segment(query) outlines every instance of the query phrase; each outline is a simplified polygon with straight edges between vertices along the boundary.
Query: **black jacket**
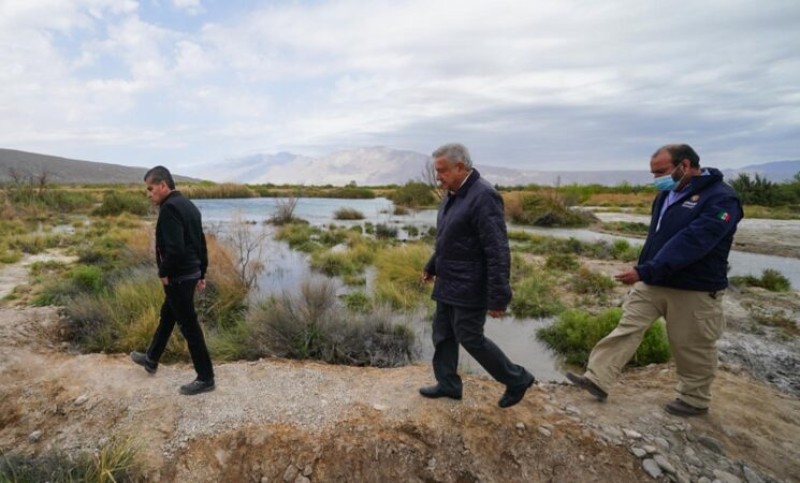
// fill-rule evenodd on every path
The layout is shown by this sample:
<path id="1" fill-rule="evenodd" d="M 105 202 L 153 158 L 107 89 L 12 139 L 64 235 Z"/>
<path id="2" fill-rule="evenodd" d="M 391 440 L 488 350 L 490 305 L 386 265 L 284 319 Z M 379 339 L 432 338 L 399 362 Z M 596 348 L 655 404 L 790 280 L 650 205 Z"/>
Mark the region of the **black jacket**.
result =
<path id="1" fill-rule="evenodd" d="M 189 275 L 199 272 L 204 279 L 208 263 L 206 242 L 202 227 L 201 214 L 194 204 L 177 191 L 173 191 L 161 202 L 156 228 L 156 259 L 158 267 L 159 277 L 168 277 L 172 278 Z"/>
<path id="2" fill-rule="evenodd" d="M 437 219 L 437 236 L 434 254 L 426 265 L 425 271 L 436 277 L 432 297 L 436 301 L 458 306 L 499 310 L 507 308 L 512 296 L 509 283 L 510 257 L 502 197 L 474 168 L 468 179 L 456 193 L 447 195 L 441 202 Z"/>
<path id="3" fill-rule="evenodd" d="M 654 201 L 649 232 L 636 269 L 642 281 L 648 284 L 695 291 L 717 291 L 727 287 L 728 257 L 737 225 L 743 216 L 742 207 L 735 190 L 724 182 L 722 172 L 713 168 L 705 168 L 706 175 L 693 177 L 685 189 L 684 196 L 667 208 L 658 228 L 658 220 L 669 192 L 661 192 Z"/>

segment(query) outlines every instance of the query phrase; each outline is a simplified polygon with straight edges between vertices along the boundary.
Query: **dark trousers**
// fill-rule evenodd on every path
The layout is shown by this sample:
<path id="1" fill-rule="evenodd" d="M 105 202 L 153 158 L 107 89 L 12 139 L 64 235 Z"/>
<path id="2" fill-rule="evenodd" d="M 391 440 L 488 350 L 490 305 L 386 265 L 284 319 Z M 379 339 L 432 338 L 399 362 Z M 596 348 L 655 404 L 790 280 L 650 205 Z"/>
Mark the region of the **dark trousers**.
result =
<path id="1" fill-rule="evenodd" d="M 153 361 L 158 362 L 164 351 L 174 328 L 176 321 L 187 343 L 194 367 L 199 379 L 203 381 L 214 381 L 213 369 L 209 353 L 206 346 L 203 333 L 198 321 L 193 299 L 198 279 L 189 279 L 164 286 L 165 300 L 161 308 L 159 324 L 147 353 L 148 358 Z"/>
<path id="2" fill-rule="evenodd" d="M 457 373 L 459 354 L 459 343 L 496 381 L 511 387 L 529 383 L 533 376 L 521 366 L 512 363 L 499 347 L 483 335 L 488 310 L 460 307 L 437 302 L 433 325 L 433 342 L 435 349 L 433 360 L 433 370 L 437 381 L 444 391 L 462 392 L 462 381 Z"/>

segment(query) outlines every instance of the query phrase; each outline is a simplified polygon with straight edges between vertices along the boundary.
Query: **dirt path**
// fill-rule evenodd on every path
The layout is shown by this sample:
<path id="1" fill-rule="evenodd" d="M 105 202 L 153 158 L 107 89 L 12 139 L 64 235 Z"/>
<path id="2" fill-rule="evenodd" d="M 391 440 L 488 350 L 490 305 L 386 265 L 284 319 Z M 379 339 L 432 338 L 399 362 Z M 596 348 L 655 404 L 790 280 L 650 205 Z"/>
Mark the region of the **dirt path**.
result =
<path id="1" fill-rule="evenodd" d="M 660 454 L 662 480 L 696 481 L 703 476 L 724 480 L 725 475 L 760 475 L 762 480 L 795 481 L 800 472 L 800 402 L 746 376 L 721 371 L 710 416 L 687 421 L 664 414 L 659 405 L 673 397 L 674 372 L 670 365 L 627 372 L 607 403 L 596 403 L 571 386 L 539 384 L 518 407 L 503 411 L 495 406 L 503 388 L 488 379 L 466 376 L 464 401 L 430 401 L 417 396 L 416 389 L 432 380 L 427 365 L 381 370 L 273 360 L 222 364 L 217 367 L 218 388 L 214 393 L 188 398 L 177 395 L 177 387 L 194 376 L 189 365 L 161 366 L 156 376 L 150 376 L 122 355 L 73 355 L 58 351 L 47 341 L 59 319 L 53 308 L 0 309 L 0 335 L 6 342 L 0 361 L 0 450 L 39 454 L 56 449 L 71 451 L 96 448 L 110 437 L 130 437 L 139 450 L 137 460 L 146 478 L 155 481 L 431 481 L 642 481 L 649 478 L 642 463 Z M 633 450 L 645 452 L 643 460 L 632 454 Z"/>

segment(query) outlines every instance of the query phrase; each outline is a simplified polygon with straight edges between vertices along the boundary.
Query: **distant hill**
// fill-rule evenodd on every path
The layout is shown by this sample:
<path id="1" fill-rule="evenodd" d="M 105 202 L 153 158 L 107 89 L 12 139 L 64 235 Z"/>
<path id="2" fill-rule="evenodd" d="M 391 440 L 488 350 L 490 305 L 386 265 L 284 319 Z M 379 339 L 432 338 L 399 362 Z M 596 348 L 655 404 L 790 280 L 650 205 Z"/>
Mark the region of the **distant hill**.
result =
<path id="1" fill-rule="evenodd" d="M 758 174 L 765 177 L 771 181 L 779 182 L 792 180 L 796 173 L 800 173 L 800 160 L 794 161 L 779 161 L 747 166 L 735 171 L 740 172 L 746 172 L 752 174 Z"/>
<path id="2" fill-rule="evenodd" d="M 16 176 L 26 179 L 32 176 L 35 179 L 46 173 L 48 181 L 54 183 L 77 184 L 126 183 L 140 183 L 148 168 L 125 166 L 107 163 L 77 160 L 54 156 L 7 149 L 0 149 L 0 182 L 9 182 Z M 176 182 L 199 181 L 198 179 L 175 175 Z"/>
<path id="3" fill-rule="evenodd" d="M 403 184 L 408 181 L 421 179 L 430 156 L 418 152 L 380 147 L 369 147 L 339 151 L 325 156 L 314 158 L 284 152 L 276 154 L 259 154 L 193 167 L 197 175 L 216 181 L 230 181 L 253 184 L 258 183 L 324 185 L 345 185 L 353 181 L 362 186 L 390 184 Z M 475 167 L 492 183 L 504 186 L 536 184 L 543 185 L 598 184 L 611 186 L 626 183 L 637 185 L 650 183 L 653 179 L 646 166 L 639 170 L 573 171 L 553 171 L 511 168 L 483 165 L 478 162 Z M 789 180 L 800 168 L 800 161 L 785 161 L 750 166 L 739 169 L 723 169 L 726 178 L 731 179 L 741 172 L 757 173 L 773 181 Z"/>

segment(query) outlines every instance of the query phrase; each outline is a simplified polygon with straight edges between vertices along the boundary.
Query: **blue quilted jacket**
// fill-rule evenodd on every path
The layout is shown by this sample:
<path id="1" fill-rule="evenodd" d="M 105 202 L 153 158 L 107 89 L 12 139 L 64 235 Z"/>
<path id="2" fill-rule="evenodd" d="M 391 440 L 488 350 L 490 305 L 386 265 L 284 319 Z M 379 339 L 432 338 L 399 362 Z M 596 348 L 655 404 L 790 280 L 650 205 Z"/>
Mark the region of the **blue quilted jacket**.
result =
<path id="1" fill-rule="evenodd" d="M 436 301 L 453 305 L 472 308 L 486 308 L 492 310 L 506 309 L 512 297 L 509 281 L 510 267 L 510 254 L 502 198 L 489 182 L 479 176 L 478 170 L 473 170 L 468 179 L 456 193 L 447 195 L 442 201 L 437 215 L 437 236 L 434 253 L 425 267 L 425 271 L 436 277 L 432 297 Z"/>

